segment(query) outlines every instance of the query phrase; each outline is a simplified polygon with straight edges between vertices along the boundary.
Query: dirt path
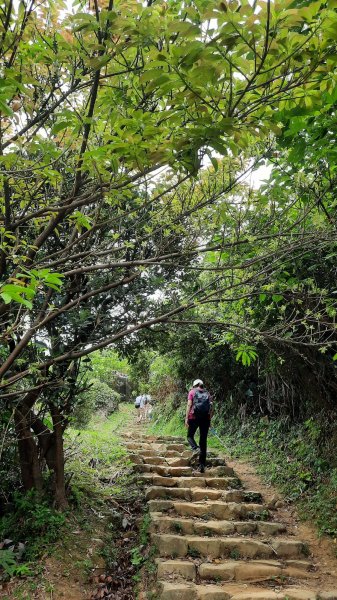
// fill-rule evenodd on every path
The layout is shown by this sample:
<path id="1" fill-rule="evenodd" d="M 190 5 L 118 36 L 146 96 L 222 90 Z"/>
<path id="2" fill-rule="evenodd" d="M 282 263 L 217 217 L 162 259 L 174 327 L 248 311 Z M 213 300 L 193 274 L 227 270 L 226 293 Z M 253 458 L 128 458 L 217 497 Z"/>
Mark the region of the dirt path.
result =
<path id="1" fill-rule="evenodd" d="M 235 471 L 240 479 L 244 482 L 245 487 L 259 489 L 262 494 L 264 499 L 267 504 L 279 499 L 282 506 L 273 510 L 274 518 L 286 524 L 289 534 L 298 536 L 306 540 L 309 546 L 312 563 L 317 566 L 317 581 L 324 585 L 336 586 L 337 574 L 337 545 L 331 540 L 325 537 L 319 537 L 315 528 L 308 523 L 300 520 L 295 507 L 291 504 L 286 504 L 277 490 L 273 486 L 266 484 L 256 472 L 254 465 L 241 460 L 231 460 L 227 462 Z"/>
<path id="2" fill-rule="evenodd" d="M 273 489 L 263 484 L 251 466 L 238 462 L 226 463 L 223 457 L 212 455 L 208 461 L 208 468 L 204 474 L 195 470 L 191 452 L 181 438 L 144 436 L 140 430 L 128 437 L 126 443 L 137 470 L 147 482 L 146 494 L 151 520 L 151 540 L 157 551 L 157 571 L 155 584 L 141 596 L 154 600 L 337 600 L 337 560 L 333 559 L 330 545 L 318 539 L 313 530 L 299 522 L 293 509 L 284 505 Z"/>

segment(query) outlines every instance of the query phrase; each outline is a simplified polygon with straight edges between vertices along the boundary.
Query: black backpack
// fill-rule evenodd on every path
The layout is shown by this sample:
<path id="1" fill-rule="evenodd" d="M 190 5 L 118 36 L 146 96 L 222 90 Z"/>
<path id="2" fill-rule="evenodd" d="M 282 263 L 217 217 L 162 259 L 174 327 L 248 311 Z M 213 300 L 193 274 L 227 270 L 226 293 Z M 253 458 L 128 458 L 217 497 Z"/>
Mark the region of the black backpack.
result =
<path id="1" fill-rule="evenodd" d="M 204 417 L 209 415 L 211 406 L 210 401 L 210 397 L 208 391 L 204 390 L 196 389 L 193 399 L 193 414 L 197 417 Z"/>

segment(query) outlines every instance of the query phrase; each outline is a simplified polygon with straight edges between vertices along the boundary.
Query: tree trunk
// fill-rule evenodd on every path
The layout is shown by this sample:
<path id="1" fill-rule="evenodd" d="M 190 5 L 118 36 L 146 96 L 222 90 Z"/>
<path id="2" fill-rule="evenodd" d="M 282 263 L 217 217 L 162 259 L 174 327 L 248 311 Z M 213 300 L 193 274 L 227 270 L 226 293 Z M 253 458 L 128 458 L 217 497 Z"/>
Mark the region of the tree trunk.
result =
<path id="1" fill-rule="evenodd" d="M 54 497 L 55 505 L 61 509 L 65 509 L 68 505 L 65 489 L 64 456 L 63 438 L 64 428 L 64 419 L 58 408 L 52 405 L 50 407 L 53 424 L 53 431 L 50 431 L 38 417 L 31 412 L 30 424 L 37 437 L 40 451 L 40 457 L 45 460 L 48 468 L 53 473 L 54 493 Z"/>
<path id="2" fill-rule="evenodd" d="M 53 459 L 54 464 L 55 486 L 55 502 L 57 507 L 64 510 L 68 505 L 65 488 L 64 458 L 63 431 L 64 433 L 63 418 L 59 410 L 55 407 L 51 407 L 51 413 L 53 421 L 53 443 L 52 448 L 54 456 Z"/>
<path id="3" fill-rule="evenodd" d="M 38 449 L 27 421 L 27 415 L 24 410 L 17 409 L 14 416 L 19 454 L 20 467 L 23 486 L 26 491 L 34 489 L 41 493 L 43 486 L 43 482 L 41 466 L 39 459 Z"/>

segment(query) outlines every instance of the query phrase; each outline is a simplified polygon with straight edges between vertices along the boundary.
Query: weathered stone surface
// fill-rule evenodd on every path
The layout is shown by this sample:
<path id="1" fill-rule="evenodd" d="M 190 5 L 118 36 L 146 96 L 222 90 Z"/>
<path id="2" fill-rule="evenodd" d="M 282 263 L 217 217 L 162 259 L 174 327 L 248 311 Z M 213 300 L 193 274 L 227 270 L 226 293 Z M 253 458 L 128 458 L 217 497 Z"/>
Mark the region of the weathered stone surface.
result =
<path id="1" fill-rule="evenodd" d="M 188 459 L 180 457 L 176 457 L 178 458 L 167 458 L 166 461 L 169 467 L 188 467 L 190 463 Z"/>
<path id="2" fill-rule="evenodd" d="M 260 534 L 267 536 L 273 536 L 286 531 L 286 527 L 284 524 L 280 523 L 271 522 L 267 522 L 259 521 L 261 522 L 257 522 L 257 529 Z"/>
<path id="3" fill-rule="evenodd" d="M 157 578 L 166 580 L 164 579 L 169 575 L 173 575 L 180 576 L 188 580 L 194 580 L 196 577 L 196 567 L 194 563 L 188 561 L 176 560 L 170 560 L 162 561 L 158 560 L 157 563 Z"/>
<path id="4" fill-rule="evenodd" d="M 308 578 L 308 574 L 306 571 L 292 567 L 288 567 L 283 570 L 284 577 L 285 576 L 289 578 L 298 579 Z"/>
<path id="5" fill-rule="evenodd" d="M 199 576 L 203 579 L 218 579 L 222 581 L 235 581 L 240 582 L 253 581 L 257 582 L 267 580 L 282 574 L 282 565 L 276 561 L 252 561 L 248 562 L 242 561 L 228 561 L 217 564 L 211 563 L 204 563 L 199 566 Z"/>
<path id="6" fill-rule="evenodd" d="M 184 502 L 186 503 L 176 501 L 172 502 L 172 506 L 175 512 L 180 515 L 184 516 L 188 516 L 197 517 L 207 516 L 209 507 L 206 503 L 200 503 Z"/>
<path id="7" fill-rule="evenodd" d="M 151 473 L 154 471 L 154 467 L 152 465 L 146 464 L 135 464 L 134 469 L 136 472 L 141 473 Z"/>
<path id="8" fill-rule="evenodd" d="M 242 490 L 228 490 L 222 492 L 222 499 L 227 502 L 240 502 L 244 501 L 244 493 L 246 493 Z"/>
<path id="9" fill-rule="evenodd" d="M 137 453 L 143 457 L 147 457 L 145 456 L 152 457 L 163 456 L 163 454 L 157 452 L 151 448 L 146 449 L 142 448 L 139 448 L 137 452 L 139 452 Z"/>
<path id="10" fill-rule="evenodd" d="M 166 442 L 177 443 L 182 444 L 186 442 L 186 440 L 184 437 L 174 436 L 164 435 L 163 435 L 156 437 L 156 439 L 159 442 Z"/>
<path id="11" fill-rule="evenodd" d="M 312 568 L 312 564 L 310 561 L 300 560 L 287 560 L 284 565 L 295 568 L 299 570 L 308 571 Z"/>
<path id="12" fill-rule="evenodd" d="M 130 453 L 128 457 L 131 462 L 136 465 L 140 465 L 144 463 L 144 461 L 142 457 L 137 454 L 134 454 Z"/>
<path id="13" fill-rule="evenodd" d="M 303 556 L 304 547 L 302 542 L 291 540 L 276 540 L 272 542 L 272 546 L 275 551 L 277 555 L 281 556 L 285 558 L 295 558 Z"/>
<path id="14" fill-rule="evenodd" d="M 213 466 L 208 465 L 205 472 L 205 476 L 210 477 L 216 476 L 217 477 L 234 477 L 235 475 L 233 468 L 224 465 L 220 466 Z"/>
<path id="15" fill-rule="evenodd" d="M 221 547 L 222 555 L 225 556 L 235 552 L 237 554 L 237 558 L 242 557 L 254 558 L 257 557 L 264 557 L 268 558 L 273 556 L 273 550 L 269 545 L 257 540 L 250 539 L 234 538 L 223 538 Z"/>
<path id="16" fill-rule="evenodd" d="M 253 562 L 246 562 L 248 563 L 241 562 L 235 566 L 235 581 L 261 581 L 270 579 L 270 578 L 278 576 L 282 574 L 282 569 L 281 565 L 272 565 L 267 563 L 251 561 Z"/>
<path id="17" fill-rule="evenodd" d="M 182 583 L 178 583 L 160 582 L 159 591 L 159 595 L 158 600 L 197 600 L 196 586 Z"/>
<path id="18" fill-rule="evenodd" d="M 158 475 L 153 474 L 151 480 L 152 485 L 156 486 L 173 487 L 177 487 L 177 481 L 179 481 L 179 478 L 167 477 L 165 477 Z"/>
<path id="19" fill-rule="evenodd" d="M 153 465 L 161 465 L 165 464 L 165 460 L 164 457 L 147 455 L 144 455 L 142 456 L 144 464 Z"/>
<path id="20" fill-rule="evenodd" d="M 180 452 L 180 453 L 186 451 L 187 448 L 185 444 L 183 443 L 171 443 L 169 446 L 169 450 L 174 450 Z"/>
<path id="21" fill-rule="evenodd" d="M 234 477 L 207 477 L 209 476 L 205 477 L 206 486 L 211 488 L 218 489 L 222 489 L 224 490 L 230 488 L 239 487 L 239 481 Z"/>
<path id="22" fill-rule="evenodd" d="M 316 600 L 317 594 L 315 591 L 309 589 L 297 588 L 288 588 L 283 590 L 284 597 L 285 597 L 290 600 Z"/>
<path id="23" fill-rule="evenodd" d="M 173 501 L 169 500 L 150 500 L 148 503 L 149 508 L 150 512 L 164 512 L 172 508 L 173 508 Z"/>
<path id="24" fill-rule="evenodd" d="M 152 541 L 158 550 L 160 556 L 186 557 L 188 550 L 188 542 L 186 537 L 174 535 L 166 534 L 151 534 Z"/>
<path id="25" fill-rule="evenodd" d="M 163 453 L 166 458 L 171 457 L 181 457 L 183 453 L 184 455 L 186 452 L 186 458 L 190 457 L 189 456 L 189 454 L 187 451 L 183 452 L 180 452 L 176 450 L 167 450 Z"/>
<path id="26" fill-rule="evenodd" d="M 138 452 L 146 450 L 151 450 L 151 446 L 148 444 L 143 444 L 135 442 L 124 442 L 124 444 L 128 450 L 137 450 L 137 452 Z"/>
<path id="27" fill-rule="evenodd" d="M 240 522 L 235 522 L 235 530 L 240 534 L 245 535 L 250 534 L 255 532 L 257 528 L 257 523 L 253 522 L 241 521 L 243 522 L 238 521 Z"/>
<path id="28" fill-rule="evenodd" d="M 191 519 L 172 518 L 172 517 L 161 516 L 152 518 L 151 531 L 154 531 L 160 533 L 165 533 L 188 534 L 193 535 L 195 532 L 194 528 L 196 523 Z"/>
<path id="29" fill-rule="evenodd" d="M 205 586 L 199 585 L 201 586 L 196 586 L 197 600 L 228 600 L 230 596 L 227 591 L 222 588 L 214 585 L 209 585 Z"/>
<path id="30" fill-rule="evenodd" d="M 188 500 L 191 500 L 191 490 L 188 488 L 174 488 L 158 486 L 155 486 L 147 488 L 145 496 L 147 500 L 158 498 L 165 498 L 167 499 L 172 498 L 176 498 Z"/>
<path id="31" fill-rule="evenodd" d="M 213 521 L 210 520 L 206 521 L 192 521 L 194 524 L 194 532 L 198 535 L 209 536 L 216 535 L 221 536 L 233 534 L 235 531 L 235 527 L 233 522 L 229 521 Z"/>
<path id="32" fill-rule="evenodd" d="M 225 458 L 223 457 L 216 457 L 214 458 L 210 457 L 212 458 L 207 458 L 207 464 L 210 466 L 216 467 L 217 466 L 225 466 L 226 464 Z"/>
<path id="33" fill-rule="evenodd" d="M 235 520 L 244 518 L 252 511 L 259 515 L 264 508 L 260 505 L 255 505 L 239 503 L 227 503 L 219 501 L 206 501 L 204 502 L 188 502 L 184 503 L 178 502 L 174 502 L 173 507 L 176 513 L 185 516 L 201 517 L 203 518 L 210 519 L 214 518 L 222 520 Z"/>
<path id="34" fill-rule="evenodd" d="M 199 566 L 198 573 L 202 580 L 207 579 L 211 580 L 214 579 L 221 581 L 230 581 L 235 579 L 235 561 L 227 561 L 229 562 L 219 564 L 211 563 L 203 563 Z"/>
<path id="35" fill-rule="evenodd" d="M 254 589 L 250 590 L 248 589 L 239 593 L 234 594 L 236 595 L 231 596 L 231 600 L 279 600 L 285 596 L 278 594 L 272 590 L 267 589 L 259 591 Z"/>
<path id="36" fill-rule="evenodd" d="M 164 516 L 160 513 L 157 515 L 151 512 L 151 530 L 155 532 L 168 533 L 186 534 L 202 536 L 221 536 L 233 534 L 235 531 L 234 523 L 230 521 L 208 521 L 189 519 L 177 517 Z"/>
<path id="37" fill-rule="evenodd" d="M 209 499 L 212 500 L 217 500 L 221 498 L 223 493 L 221 490 L 214 490 L 210 488 L 206 488 L 204 489 L 202 488 L 192 489 L 192 500 L 195 501 L 205 500 Z"/>
<path id="38" fill-rule="evenodd" d="M 231 468 L 226 466 L 224 457 L 209 455 L 206 471 L 203 475 L 191 466 L 192 453 L 182 440 L 169 436 L 144 436 L 139 440 L 134 436 L 125 436 L 125 446 L 131 453 L 130 459 L 134 462 L 134 470 L 142 474 L 144 484 L 149 486 L 146 491 L 151 518 L 151 538 L 161 558 L 157 560 L 158 593 L 150 596 L 156 600 L 337 600 L 337 594 L 334 590 L 319 592 L 307 588 L 307 581 L 302 585 L 284 587 L 282 576 L 300 581 L 304 579 L 317 582 L 309 571 L 311 563 L 301 559 L 308 551 L 301 541 L 275 538 L 269 543 L 269 539 L 287 530 L 282 523 L 260 521 L 260 517 L 268 519 L 268 512 L 261 502 L 260 492 L 244 490 Z M 282 500 L 276 496 L 269 505 L 275 509 Z M 265 587 L 257 584 L 274 578 L 276 582 Z M 207 584 L 206 580 L 217 581 L 217 585 Z M 260 535 L 268 541 L 259 540 Z M 198 460 L 193 457 L 193 465 Z"/>
<path id="39" fill-rule="evenodd" d="M 171 466 L 157 466 L 155 470 L 159 475 L 166 476 L 178 477 L 183 476 L 187 476 L 192 475 L 192 468 L 190 467 L 181 467 L 175 466 L 169 465 Z"/>
<path id="40" fill-rule="evenodd" d="M 200 488 L 206 488 L 206 483 L 204 478 L 200 477 L 180 477 L 178 481 L 178 487 Z"/>
<path id="41" fill-rule="evenodd" d="M 269 545 L 257 540 L 225 537 L 211 537 L 192 535 L 153 534 L 153 540 L 158 549 L 161 556 L 169 556 L 173 555 L 183 557 L 189 555 L 193 557 L 206 556 L 213 558 L 219 558 L 229 556 L 234 552 L 236 558 L 243 557 L 253 558 L 258 557 L 273 557 L 273 549 Z"/>
<path id="42" fill-rule="evenodd" d="M 160 443 L 152 443 L 150 446 L 151 448 L 160 454 L 161 454 L 167 450 L 167 448 L 166 444 Z"/>

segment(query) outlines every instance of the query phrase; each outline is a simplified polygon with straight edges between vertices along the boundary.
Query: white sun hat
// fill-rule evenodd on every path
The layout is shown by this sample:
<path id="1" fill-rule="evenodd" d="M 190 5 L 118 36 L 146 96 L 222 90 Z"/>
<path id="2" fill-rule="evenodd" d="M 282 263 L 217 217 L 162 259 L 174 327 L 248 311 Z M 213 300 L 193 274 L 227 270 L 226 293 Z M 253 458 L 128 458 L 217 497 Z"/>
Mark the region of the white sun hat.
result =
<path id="1" fill-rule="evenodd" d="M 203 381 L 199 379 L 196 379 L 193 383 L 193 387 L 197 386 L 198 385 L 203 385 Z"/>

